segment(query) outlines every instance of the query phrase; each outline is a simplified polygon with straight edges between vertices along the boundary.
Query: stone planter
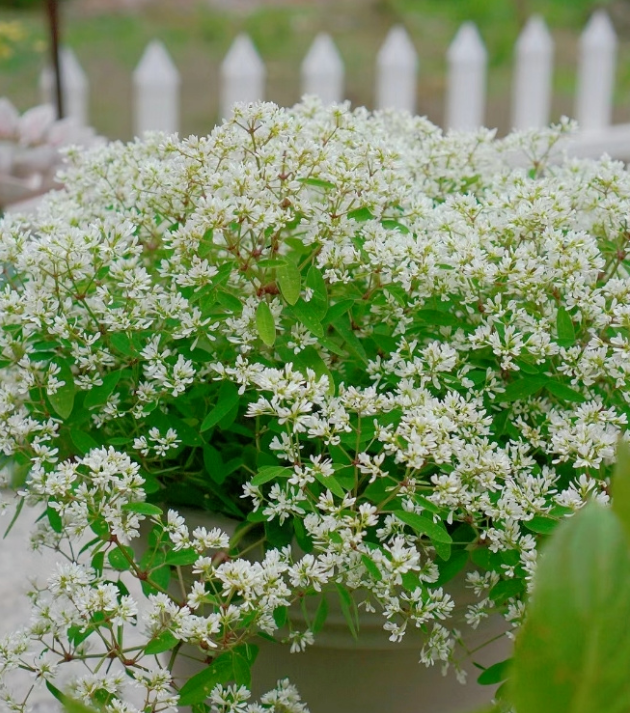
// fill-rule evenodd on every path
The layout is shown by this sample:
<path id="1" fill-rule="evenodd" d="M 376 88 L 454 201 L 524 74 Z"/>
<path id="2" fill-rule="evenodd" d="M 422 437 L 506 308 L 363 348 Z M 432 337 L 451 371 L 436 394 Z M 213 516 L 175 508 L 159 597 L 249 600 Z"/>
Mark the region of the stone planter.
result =
<path id="1" fill-rule="evenodd" d="M 252 671 L 252 690 L 255 698 L 275 687 L 278 680 L 287 678 L 295 685 L 311 713 L 469 713 L 492 699 L 496 687 L 480 686 L 475 682 L 480 672 L 470 661 L 464 666 L 469 675 L 466 685 L 459 684 L 453 672 L 443 676 L 439 665 L 427 668 L 418 661 L 423 642 L 420 632 L 410 630 L 400 643 L 392 643 L 383 629 L 384 618 L 379 614 L 361 613 L 358 641 L 351 637 L 335 592 L 328 594 L 329 611 L 325 627 L 316 637 L 314 644 L 301 653 L 290 654 L 289 646 L 259 639 L 254 642 L 260 649 Z M 505 632 L 507 623 L 499 616 L 484 621 L 477 630 L 472 631 L 464 625 L 462 609 L 457 627 L 466 632 L 465 641 L 468 649 L 475 649 Z M 231 534 L 237 523 L 226 518 L 198 511 L 180 510 L 191 529 L 197 526 L 218 527 Z M 489 666 L 510 656 L 511 643 L 505 636 L 474 653 L 474 661 Z M 460 576 L 446 587 L 458 602 L 473 601 L 471 593 L 464 589 L 464 579 Z M 199 664 L 180 657 L 174 674 L 188 678 L 199 670 Z M 298 627 L 303 614 L 297 609 L 290 614 Z"/>

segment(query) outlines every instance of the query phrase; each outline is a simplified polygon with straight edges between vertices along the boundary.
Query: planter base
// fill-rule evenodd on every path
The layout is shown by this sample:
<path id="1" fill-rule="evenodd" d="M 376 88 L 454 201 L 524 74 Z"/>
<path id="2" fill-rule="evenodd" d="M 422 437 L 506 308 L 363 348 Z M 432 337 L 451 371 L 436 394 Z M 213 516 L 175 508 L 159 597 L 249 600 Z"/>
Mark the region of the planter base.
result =
<path id="1" fill-rule="evenodd" d="M 312 646 L 302 653 L 292 655 L 287 647 L 263 641 L 253 671 L 253 694 L 257 697 L 273 687 L 278 679 L 288 677 L 296 687 L 311 713 L 469 713 L 492 699 L 497 686 L 481 686 L 475 683 L 480 671 L 470 663 L 465 666 L 469 675 L 466 685 L 459 684 L 452 672 L 443 677 L 439 666 L 427 667 L 418 662 L 421 645 L 413 649 L 394 645 L 388 650 L 337 649 Z M 510 656 L 510 641 L 504 638 L 489 645 L 475 655 L 475 661 L 489 666 Z M 486 628 L 480 641 L 491 639 L 492 633 Z M 505 626 L 504 621 L 497 621 L 497 630 Z"/>

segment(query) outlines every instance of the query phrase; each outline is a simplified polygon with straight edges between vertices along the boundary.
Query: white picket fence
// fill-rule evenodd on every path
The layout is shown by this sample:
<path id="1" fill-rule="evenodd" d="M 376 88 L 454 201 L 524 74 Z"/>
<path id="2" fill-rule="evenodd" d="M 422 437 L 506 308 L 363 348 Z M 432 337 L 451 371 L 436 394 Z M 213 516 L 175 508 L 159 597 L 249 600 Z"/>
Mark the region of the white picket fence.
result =
<path id="1" fill-rule="evenodd" d="M 582 130 L 572 147 L 577 155 L 594 156 L 606 152 L 617 158 L 630 160 L 630 124 L 611 126 L 617 39 L 610 20 L 604 11 L 596 11 L 581 34 L 574 115 Z M 554 41 L 541 17 L 531 17 L 515 46 L 511 125 L 520 129 L 544 126 L 549 122 L 552 93 Z M 485 124 L 487 53 L 476 26 L 469 22 L 461 27 L 447 51 L 448 74 L 446 98 L 445 128 L 472 129 Z M 180 75 L 162 43 L 154 40 L 149 45 L 133 75 L 134 95 L 133 109 L 135 134 L 140 135 L 147 130 L 178 131 L 180 126 Z M 376 58 L 375 108 L 402 108 L 413 113 L 415 109 L 419 58 L 413 43 L 404 28 L 398 26 L 391 29 Z M 266 69 L 250 38 L 242 33 L 235 39 L 220 67 L 220 110 L 223 117 L 228 117 L 236 101 L 250 102 L 265 99 Z M 344 100 L 344 65 L 332 37 L 321 33 L 315 39 L 301 65 L 301 92 L 319 95 L 326 104 Z M 87 78 L 71 50 L 64 48 L 61 62 L 67 112 L 83 123 L 88 123 L 89 88 Z M 42 74 L 41 87 L 45 100 L 51 100 L 53 78 L 49 69 Z"/>

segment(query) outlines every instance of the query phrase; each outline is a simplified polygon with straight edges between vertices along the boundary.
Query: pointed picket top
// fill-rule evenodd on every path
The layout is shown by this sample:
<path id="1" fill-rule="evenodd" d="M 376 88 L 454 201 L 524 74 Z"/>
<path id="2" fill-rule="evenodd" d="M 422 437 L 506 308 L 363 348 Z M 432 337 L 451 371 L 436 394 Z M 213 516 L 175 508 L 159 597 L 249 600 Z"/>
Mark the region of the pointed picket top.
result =
<path id="1" fill-rule="evenodd" d="M 253 43 L 247 34 L 241 33 L 236 37 L 224 59 L 221 66 L 221 76 L 240 77 L 244 76 L 251 77 L 264 77 L 266 73 L 265 67 Z"/>
<path id="2" fill-rule="evenodd" d="M 465 64 L 469 63 L 477 65 L 486 63 L 487 57 L 487 52 L 476 26 L 473 22 L 465 22 L 460 28 L 448 49 L 447 54 L 447 58 L 450 64 Z"/>
<path id="3" fill-rule="evenodd" d="M 584 48 L 609 48 L 611 45 L 616 46 L 617 42 L 617 36 L 608 14 L 603 10 L 596 10 L 589 20 L 580 38 L 580 46 Z"/>
<path id="4" fill-rule="evenodd" d="M 467 22 L 462 25 L 447 52 L 448 66 L 448 84 L 446 106 L 446 126 L 453 129 L 464 130 L 475 130 L 484 124 L 487 53 L 477 29 L 473 22 Z"/>
<path id="5" fill-rule="evenodd" d="M 617 43 L 615 31 L 607 14 L 600 10 L 593 14 L 580 38 L 579 54 L 578 85 L 576 103 L 576 118 L 581 129 L 589 131 L 602 130 L 609 126 L 611 120 Z"/>
<path id="6" fill-rule="evenodd" d="M 133 74 L 133 80 L 135 85 L 150 86 L 178 86 L 180 83 L 180 75 L 165 47 L 163 43 L 158 40 L 153 40 L 146 48 Z"/>
<path id="7" fill-rule="evenodd" d="M 377 66 L 383 68 L 401 68 L 407 70 L 411 69 L 416 70 L 418 65 L 418 56 L 415 48 L 407 32 L 403 26 L 399 25 L 391 28 L 386 38 L 377 55 Z"/>
<path id="8" fill-rule="evenodd" d="M 222 63 L 220 71 L 221 79 L 221 89 L 220 108 L 222 117 L 226 118 L 231 115 L 234 104 L 238 102 L 250 103 L 260 101 L 264 98 L 264 88 L 266 73 L 266 69 L 251 40 L 246 34 L 240 34 L 234 41 Z"/>
<path id="9" fill-rule="evenodd" d="M 416 86 L 418 67 L 418 56 L 414 46 L 406 30 L 401 26 L 394 26 L 389 32 L 377 55 L 376 80 L 376 108 L 381 109 L 393 108 L 414 113 L 416 101 Z"/>
<path id="10" fill-rule="evenodd" d="M 60 51 L 60 65 L 64 98 L 64 106 L 66 116 L 73 118 L 80 124 L 84 126 L 88 124 L 88 81 L 85 73 L 78 61 L 74 52 L 69 47 L 62 47 Z M 50 66 L 44 68 L 40 77 L 40 89 L 43 101 L 47 103 L 54 103 L 54 73 Z"/>
<path id="11" fill-rule="evenodd" d="M 329 104 L 341 102 L 343 98 L 344 65 L 337 49 L 331 37 L 326 33 L 320 33 L 314 40 L 301 66 L 302 84 L 302 93 L 319 96 L 324 104 Z"/>
<path id="12" fill-rule="evenodd" d="M 553 40 L 543 19 L 539 16 L 532 16 L 518 38 L 516 46 L 516 64 L 512 103 L 512 126 L 517 129 L 527 129 L 545 126 L 549 120 L 551 100 L 553 65 Z"/>
<path id="13" fill-rule="evenodd" d="M 528 21 L 519 36 L 516 45 L 516 50 L 517 56 L 545 56 L 553 54 L 553 40 L 551 35 L 543 18 L 538 15 L 534 15 Z"/>
<path id="14" fill-rule="evenodd" d="M 160 41 L 155 40 L 149 44 L 133 74 L 134 94 L 134 134 L 141 137 L 146 131 L 163 131 L 167 133 L 176 133 L 179 129 L 179 97 L 180 75 L 165 47 Z"/>

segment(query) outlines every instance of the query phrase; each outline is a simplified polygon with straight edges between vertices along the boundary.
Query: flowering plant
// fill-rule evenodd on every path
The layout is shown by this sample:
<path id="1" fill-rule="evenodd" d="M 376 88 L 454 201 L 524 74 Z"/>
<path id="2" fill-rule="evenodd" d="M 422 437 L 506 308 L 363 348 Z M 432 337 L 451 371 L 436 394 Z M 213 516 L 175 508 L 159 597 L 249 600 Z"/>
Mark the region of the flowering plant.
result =
<path id="1" fill-rule="evenodd" d="M 497 141 L 489 131 L 445 135 L 425 120 L 389 112 L 371 114 L 307 100 L 290 110 L 264 104 L 237 108 L 233 118 L 206 138 L 153 137 L 69 154 L 63 190 L 47 198 L 33 216 L 8 215 L 0 225 L 0 260 L 5 266 L 0 297 L 0 446 L 10 462 L 24 502 L 43 510 L 32 544 L 55 549 L 64 558 L 45 588 L 33 592 L 33 623 L 0 644 L 0 672 L 29 669 L 58 696 L 61 690 L 114 711 L 172 711 L 180 703 L 204 711 L 305 711 L 286 682 L 256 703 L 247 703 L 255 636 L 277 636 L 298 652 L 311 643 L 325 622 L 327 593 L 334 590 L 352 630 L 357 630 L 357 606 L 382 612 L 384 627 L 393 642 L 421 631 L 420 661 L 459 668 L 459 628 L 498 612 L 518 627 L 540 539 L 591 498 L 605 503 L 616 443 L 627 423 L 630 362 L 627 257 L 630 178 L 620 162 L 563 159 L 555 149 L 569 125 Z M 194 528 L 166 504 L 196 506 L 240 521 L 231 537 L 219 528 Z M 476 599 L 459 622 L 448 582 L 462 571 Z M 208 667 L 185 682 L 171 676 L 186 643 Z M 320 604 L 298 624 L 287 608 L 308 598 Z M 150 524 L 148 546 L 138 554 L 130 547 L 144 521 Z M 1 693 L 16 711 L 22 701 L 6 684 Z M 147 606 L 129 593 L 132 581 L 140 581 Z M 181 568 L 192 567 L 193 582 L 186 585 Z M 144 692 L 136 703 L 126 681 Z"/>

